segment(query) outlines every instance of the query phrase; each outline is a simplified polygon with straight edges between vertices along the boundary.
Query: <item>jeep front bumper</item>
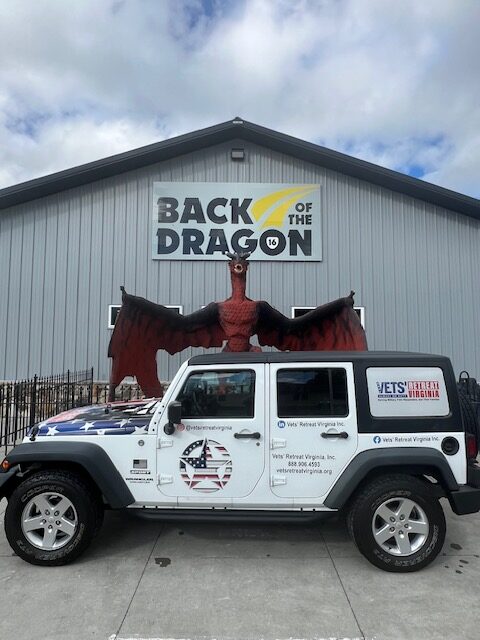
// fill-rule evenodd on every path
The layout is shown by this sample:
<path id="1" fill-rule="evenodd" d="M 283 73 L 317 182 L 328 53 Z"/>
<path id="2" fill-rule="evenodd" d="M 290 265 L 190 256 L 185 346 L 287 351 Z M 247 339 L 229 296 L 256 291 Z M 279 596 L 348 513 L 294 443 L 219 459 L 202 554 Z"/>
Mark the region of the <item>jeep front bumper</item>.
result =
<path id="1" fill-rule="evenodd" d="M 0 500 L 4 497 L 9 493 L 7 488 L 9 481 L 19 470 L 19 466 L 15 465 L 7 471 L 0 471 Z"/>

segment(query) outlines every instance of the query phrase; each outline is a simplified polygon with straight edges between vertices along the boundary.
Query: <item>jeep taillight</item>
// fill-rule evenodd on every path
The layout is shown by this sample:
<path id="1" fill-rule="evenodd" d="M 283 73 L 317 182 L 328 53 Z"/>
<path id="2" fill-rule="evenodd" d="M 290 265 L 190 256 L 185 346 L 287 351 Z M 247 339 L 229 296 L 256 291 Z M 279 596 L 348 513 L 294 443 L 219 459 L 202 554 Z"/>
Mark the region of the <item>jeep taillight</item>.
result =
<path id="1" fill-rule="evenodd" d="M 476 459 L 478 450 L 477 449 L 477 444 L 475 436 L 473 434 L 467 433 L 466 436 L 466 450 L 467 458 L 470 459 Z"/>

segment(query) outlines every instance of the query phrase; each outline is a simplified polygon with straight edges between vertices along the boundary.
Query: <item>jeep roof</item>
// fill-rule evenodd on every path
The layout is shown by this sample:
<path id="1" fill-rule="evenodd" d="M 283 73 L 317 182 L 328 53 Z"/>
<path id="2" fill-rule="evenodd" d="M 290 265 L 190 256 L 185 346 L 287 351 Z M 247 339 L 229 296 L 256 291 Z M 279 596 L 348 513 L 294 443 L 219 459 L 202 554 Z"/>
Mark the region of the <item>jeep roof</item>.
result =
<path id="1" fill-rule="evenodd" d="M 298 352 L 256 352 L 240 353 L 224 352 L 194 356 L 189 359 L 188 364 L 195 365 L 232 364 L 294 362 L 344 362 L 349 361 L 353 362 L 372 363 L 385 366 L 402 364 L 411 365 L 420 364 L 427 360 L 438 365 L 442 364 L 450 366 L 450 360 L 444 356 L 433 354 L 387 351 L 302 351 Z"/>

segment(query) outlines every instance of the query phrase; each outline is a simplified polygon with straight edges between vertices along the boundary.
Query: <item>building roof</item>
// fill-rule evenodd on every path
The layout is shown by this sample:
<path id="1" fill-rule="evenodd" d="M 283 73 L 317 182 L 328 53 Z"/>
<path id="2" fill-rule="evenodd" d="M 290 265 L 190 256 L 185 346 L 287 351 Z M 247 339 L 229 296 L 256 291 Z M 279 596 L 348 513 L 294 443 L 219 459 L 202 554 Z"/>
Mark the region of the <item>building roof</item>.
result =
<path id="1" fill-rule="evenodd" d="M 82 165 L 5 188 L 0 190 L 0 210 L 16 205 L 160 162 L 228 141 L 242 139 L 329 169 L 475 218 L 480 219 L 480 200 L 429 183 L 403 174 L 249 122 L 237 117 L 232 120 L 200 130 Z"/>

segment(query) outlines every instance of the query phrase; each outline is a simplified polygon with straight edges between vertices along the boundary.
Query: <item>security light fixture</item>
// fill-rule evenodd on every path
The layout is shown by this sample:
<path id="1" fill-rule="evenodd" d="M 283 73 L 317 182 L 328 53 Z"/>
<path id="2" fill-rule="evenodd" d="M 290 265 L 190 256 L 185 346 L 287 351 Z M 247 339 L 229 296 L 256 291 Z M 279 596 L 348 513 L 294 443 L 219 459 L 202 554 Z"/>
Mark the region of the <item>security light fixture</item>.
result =
<path id="1" fill-rule="evenodd" d="M 245 150 L 242 148 L 232 148 L 231 151 L 231 159 L 234 161 L 243 161 L 245 158 Z"/>

